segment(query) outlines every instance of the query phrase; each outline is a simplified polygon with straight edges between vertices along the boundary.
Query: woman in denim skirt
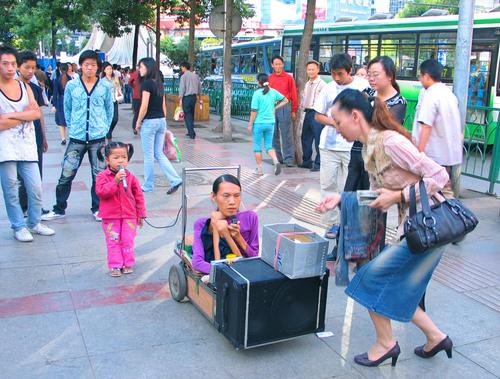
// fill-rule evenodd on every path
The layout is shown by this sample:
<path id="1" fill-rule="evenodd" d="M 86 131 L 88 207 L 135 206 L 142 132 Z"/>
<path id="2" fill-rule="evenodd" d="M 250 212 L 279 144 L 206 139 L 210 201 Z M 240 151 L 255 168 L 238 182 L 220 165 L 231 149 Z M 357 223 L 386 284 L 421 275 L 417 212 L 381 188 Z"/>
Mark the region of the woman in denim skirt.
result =
<path id="1" fill-rule="evenodd" d="M 154 188 L 154 161 L 157 160 L 163 173 L 171 185 L 166 194 L 172 194 L 182 185 L 182 180 L 175 170 L 170 162 L 163 152 L 163 148 L 166 129 L 166 122 L 165 118 L 166 110 L 166 106 L 163 91 L 163 83 L 162 76 L 157 67 L 156 61 L 152 58 L 144 58 L 139 61 L 141 104 L 135 128 L 136 132 L 140 132 L 144 156 L 144 182 L 141 189 L 145 192 L 152 192 Z"/>
<path id="2" fill-rule="evenodd" d="M 435 268 L 439 262 L 442 254 L 442 249 L 431 249 L 423 254 L 415 255 L 411 253 L 404 239 L 397 244 L 389 246 L 373 260 L 360 268 L 346 290 L 346 294 L 368 309 L 376 331 L 376 340 L 368 352 L 355 356 L 354 360 L 358 364 L 366 366 L 376 366 L 390 358 L 394 367 L 400 353 L 400 348 L 392 333 L 391 320 L 403 322 L 413 322 L 426 336 L 426 343 L 415 348 L 414 352 L 418 357 L 429 358 L 444 349 L 450 359 L 453 345 L 451 339 L 436 326 L 428 315 L 418 305 Z M 345 89 L 335 100 L 331 111 L 337 131 L 349 141 L 360 140 L 364 145 L 363 156 L 366 169 L 370 177 L 371 189 L 378 191 L 378 196 L 369 206 L 386 210 L 393 205 L 398 204 L 403 208 L 408 208 L 410 186 L 422 178 L 429 196 L 435 195 L 444 187 L 448 180 L 446 170 L 418 150 L 411 141 L 411 136 L 391 115 L 383 101 L 378 98 L 369 98 L 357 90 Z M 327 197 L 320 202 L 317 210 L 324 212 L 337 206 L 340 201 L 340 194 L 335 194 Z"/>

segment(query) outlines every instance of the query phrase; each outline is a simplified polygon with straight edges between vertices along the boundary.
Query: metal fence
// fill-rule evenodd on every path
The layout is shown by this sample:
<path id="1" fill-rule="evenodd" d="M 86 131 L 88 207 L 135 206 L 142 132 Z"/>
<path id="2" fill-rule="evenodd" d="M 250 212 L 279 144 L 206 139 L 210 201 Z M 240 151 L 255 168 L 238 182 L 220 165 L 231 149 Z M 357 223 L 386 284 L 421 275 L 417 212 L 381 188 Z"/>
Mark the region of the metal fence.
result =
<path id="1" fill-rule="evenodd" d="M 232 96 L 231 117 L 245 121 L 249 120 L 252 95 L 257 88 L 257 84 L 250 84 L 242 82 L 233 82 L 232 87 Z M 223 81 L 211 81 L 204 81 L 202 84 L 202 89 L 203 93 L 209 96 L 210 108 L 210 113 L 218 115 L 222 115 Z M 179 78 L 166 78 L 164 84 L 165 93 L 170 94 L 174 94 L 178 93 L 179 82 Z"/>
<path id="2" fill-rule="evenodd" d="M 500 182 L 500 108 L 486 107 L 468 107 L 467 122 L 464 135 L 464 157 L 461 174 L 489 182 L 489 193 L 493 193 L 495 184 Z M 233 82 L 231 116 L 244 121 L 249 121 L 251 98 L 258 85 L 245 83 Z M 220 115 L 222 114 L 222 81 L 205 81 L 202 85 L 203 93 L 209 96 L 210 102 L 210 113 Z M 408 130 L 412 129 L 417 101 L 408 101 L 404 125 Z M 178 93 L 178 85 L 179 79 L 167 78 L 165 82 L 165 93 Z"/>

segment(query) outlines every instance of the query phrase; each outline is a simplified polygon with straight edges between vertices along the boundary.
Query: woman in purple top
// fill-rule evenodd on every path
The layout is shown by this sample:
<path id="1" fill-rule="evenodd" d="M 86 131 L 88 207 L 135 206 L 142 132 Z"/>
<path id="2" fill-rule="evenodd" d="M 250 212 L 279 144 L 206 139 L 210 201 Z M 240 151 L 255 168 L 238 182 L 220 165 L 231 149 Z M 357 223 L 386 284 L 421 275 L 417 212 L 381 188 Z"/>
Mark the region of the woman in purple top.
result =
<path id="1" fill-rule="evenodd" d="M 239 211 L 241 200 L 241 186 L 239 180 L 232 175 L 226 174 L 219 177 L 214 181 L 211 195 L 213 200 L 217 205 L 217 211 L 211 213 L 211 217 L 198 219 L 194 225 L 194 235 L 192 265 L 195 270 L 206 274 L 210 272 L 210 264 L 211 260 L 224 259 L 228 253 L 244 257 L 257 256 L 259 252 L 258 225 L 258 217 L 254 211 Z"/>

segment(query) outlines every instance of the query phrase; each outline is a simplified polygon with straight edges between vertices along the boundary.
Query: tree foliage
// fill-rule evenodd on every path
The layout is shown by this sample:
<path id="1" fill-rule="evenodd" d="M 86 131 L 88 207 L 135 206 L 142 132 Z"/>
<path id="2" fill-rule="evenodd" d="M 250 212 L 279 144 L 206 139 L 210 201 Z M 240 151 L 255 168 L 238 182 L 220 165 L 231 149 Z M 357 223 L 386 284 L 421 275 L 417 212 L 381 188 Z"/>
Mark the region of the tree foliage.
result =
<path id="1" fill-rule="evenodd" d="M 91 0 L 20 0 L 18 1 L 10 1 L 13 5 L 10 16 L 12 20 L 11 25 L 11 31 L 14 35 L 14 40 L 16 45 L 21 48 L 29 48 L 34 49 L 37 45 L 38 41 L 43 39 L 46 35 L 51 35 L 51 52 L 55 54 L 56 43 L 57 39 L 57 32 L 61 30 L 73 31 L 76 30 L 88 30 L 90 27 L 90 18 L 88 14 L 88 8 L 90 10 Z"/>
<path id="2" fill-rule="evenodd" d="M 397 18 L 415 17 L 420 16 L 425 12 L 431 9 L 440 9 L 447 10 L 451 14 L 458 14 L 459 10 L 459 0 L 435 0 L 431 1 L 425 0 L 415 0 L 407 3 L 403 9 L 398 13 Z"/>
<path id="3" fill-rule="evenodd" d="M 188 51 L 189 45 L 188 36 L 183 37 L 177 44 L 171 38 L 167 36 L 161 40 L 161 52 L 167 56 L 172 63 L 177 65 L 184 61 L 188 61 Z M 195 42 L 195 55 L 197 55 L 201 48 L 201 42 L 197 40 Z"/>
<path id="4" fill-rule="evenodd" d="M 2 14 L 2 22 L 0 22 L 0 42 L 7 43 L 11 43 L 13 36 L 11 28 L 12 28 L 13 15 L 13 11 L 15 6 L 15 2 L 11 0 L 0 0 L 0 11 Z"/>

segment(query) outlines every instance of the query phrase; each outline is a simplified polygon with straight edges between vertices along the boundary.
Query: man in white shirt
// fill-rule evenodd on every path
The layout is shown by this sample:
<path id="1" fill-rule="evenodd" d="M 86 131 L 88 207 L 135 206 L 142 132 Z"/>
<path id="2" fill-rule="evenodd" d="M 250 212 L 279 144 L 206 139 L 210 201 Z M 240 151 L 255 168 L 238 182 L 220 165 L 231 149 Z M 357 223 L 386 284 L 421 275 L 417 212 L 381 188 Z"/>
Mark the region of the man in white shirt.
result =
<path id="1" fill-rule="evenodd" d="M 334 126 L 334 120 L 331 118 L 329 110 L 338 94 L 346 88 L 356 89 L 362 91 L 370 86 L 368 82 L 365 78 L 352 76 L 352 58 L 347 54 L 343 53 L 334 55 L 331 59 L 329 64 L 333 81 L 327 84 L 323 89 L 315 102 L 314 109 L 316 111 L 315 120 L 326 126 L 322 131 L 319 144 L 321 157 L 320 170 L 320 174 L 321 198 L 331 194 L 343 191 L 347 175 L 351 148 L 353 143 L 346 141 L 336 130 Z M 323 222 L 331 226 L 324 235 L 328 238 L 336 238 L 339 228 L 339 211 L 335 209 L 323 214 Z"/>
<path id="2" fill-rule="evenodd" d="M 303 107 L 305 115 L 302 127 L 301 139 L 303 154 L 302 164 L 298 167 L 311 169 L 311 171 L 320 171 L 320 153 L 319 146 L 320 136 L 324 125 L 315 120 L 315 115 L 314 104 L 319 95 L 326 84 L 319 76 L 320 67 L 318 62 L 313 60 L 308 62 L 306 66 L 306 71 L 309 79 L 304 88 Z M 314 160 L 312 160 L 313 148 L 313 142 L 316 152 L 316 156 Z"/>
<path id="3" fill-rule="evenodd" d="M 419 150 L 423 152 L 437 163 L 446 168 L 450 176 L 450 181 L 444 190 L 451 196 L 451 189 L 458 189 L 459 174 L 463 156 L 463 139 L 462 128 L 457 98 L 448 86 L 441 82 L 442 67 L 437 60 L 429 59 L 420 64 L 420 81 L 424 88 L 420 91 L 413 128 L 412 135 Z"/>

